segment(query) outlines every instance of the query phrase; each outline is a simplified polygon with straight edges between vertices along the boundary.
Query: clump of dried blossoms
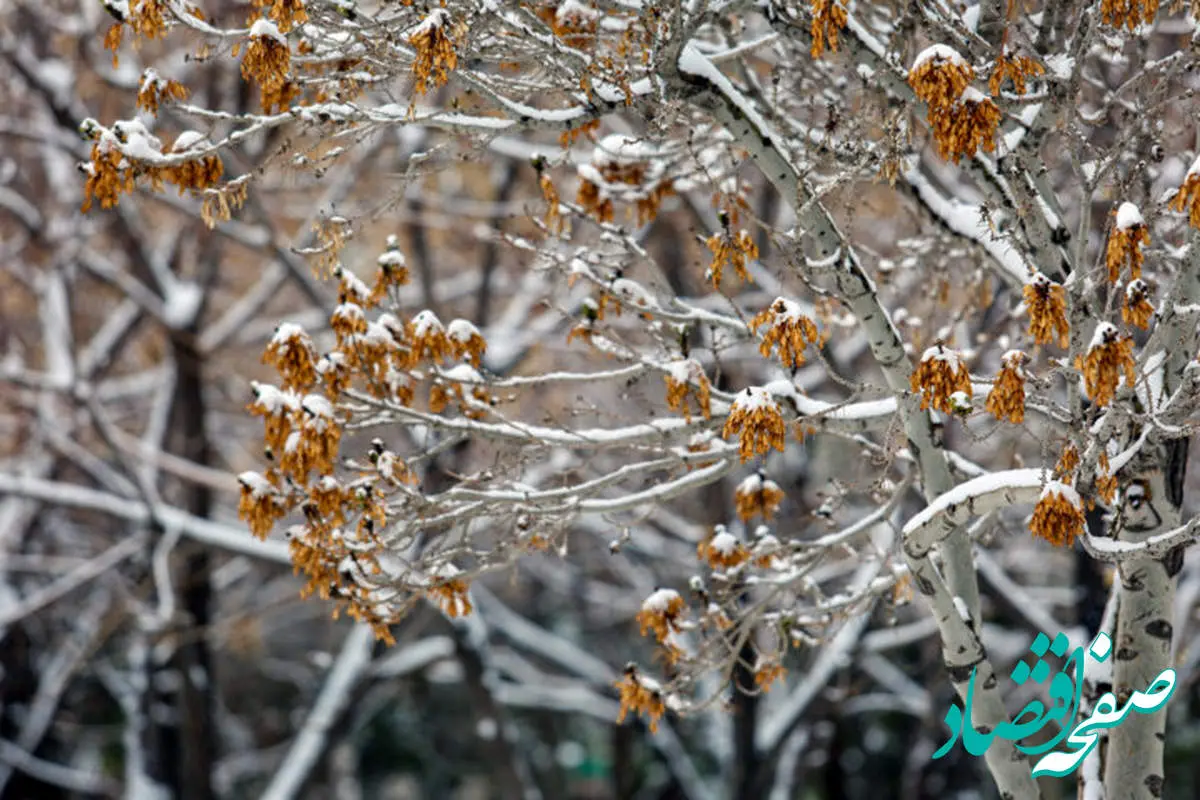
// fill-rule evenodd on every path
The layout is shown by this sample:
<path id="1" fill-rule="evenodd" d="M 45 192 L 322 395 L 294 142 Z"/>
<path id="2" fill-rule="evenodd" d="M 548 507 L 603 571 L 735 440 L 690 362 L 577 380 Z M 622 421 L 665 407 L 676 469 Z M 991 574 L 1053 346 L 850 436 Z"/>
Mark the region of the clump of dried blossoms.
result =
<path id="1" fill-rule="evenodd" d="M 654 219 L 663 200 L 673 192 L 673 181 L 665 176 L 665 165 L 657 158 L 653 147 L 634 138 L 613 134 L 602 139 L 593 151 L 591 162 L 577 167 L 580 183 L 575 202 L 600 222 L 612 222 L 614 212 L 614 199 L 634 206 L 638 225 L 643 225 Z"/>
<path id="2" fill-rule="evenodd" d="M 773 447 L 781 451 L 785 450 L 786 426 L 779 406 L 766 389 L 759 387 L 747 387 L 734 398 L 729 415 L 722 432 L 723 437 L 728 438 L 736 433 L 739 437 L 739 450 L 741 461 L 745 462 L 757 454 L 764 455 Z"/>
<path id="3" fill-rule="evenodd" d="M 811 52 L 812 58 L 819 58 L 827 44 L 829 49 L 836 52 L 838 48 L 838 39 L 839 31 L 846 25 L 848 18 L 848 11 L 839 0 L 811 0 L 812 21 L 810 31 L 813 41 Z"/>
<path id="4" fill-rule="evenodd" d="M 1011 80 L 1016 94 L 1023 95 L 1027 92 L 1027 78 L 1043 75 L 1045 71 L 1041 64 L 1026 56 L 1015 56 L 1005 52 L 997 60 L 988 81 L 989 92 L 994 96 L 999 96 L 1005 80 Z"/>
<path id="5" fill-rule="evenodd" d="M 651 630 L 661 644 L 671 635 L 680 631 L 679 624 L 686 608 L 683 598 L 676 591 L 668 589 L 656 589 L 644 602 L 636 617 L 642 636 Z"/>
<path id="6" fill-rule="evenodd" d="M 283 110 L 298 93 L 298 88 L 287 78 L 290 67 L 290 50 L 285 36 L 273 22 L 265 19 L 257 19 L 249 30 L 249 39 L 241 65 L 241 74 L 246 80 L 256 82 L 260 90 L 260 102 L 264 112 L 271 113 L 276 109 Z"/>
<path id="7" fill-rule="evenodd" d="M 802 366 L 805 362 L 803 351 L 807 345 L 812 344 L 821 347 L 825 340 L 820 334 L 814 321 L 803 314 L 798 304 L 786 298 L 778 297 L 750 321 L 750 330 L 756 334 L 762 325 L 769 326 L 759 347 L 760 353 L 765 357 L 770 357 L 773 350 L 778 347 L 780 359 L 784 366 L 791 368 Z"/>
<path id="8" fill-rule="evenodd" d="M 474 610 L 469 598 L 469 584 L 460 575 L 460 570 L 447 562 L 431 572 L 425 592 L 427 597 L 439 606 L 448 617 L 455 618 L 468 615 Z"/>
<path id="9" fill-rule="evenodd" d="M 1024 367 L 1029 361 L 1029 356 L 1018 350 L 1010 350 L 1002 356 L 1002 368 L 986 400 L 986 409 L 999 420 L 1007 420 L 1014 424 L 1023 423 L 1025 408 L 1025 376 Z"/>
<path id="10" fill-rule="evenodd" d="M 693 417 L 688 401 L 688 397 L 693 397 L 700 412 L 706 420 L 711 417 L 711 384 L 701 365 L 693 359 L 681 359 L 668 365 L 664 379 L 667 386 L 667 404 L 673 410 L 682 414 L 689 423 Z"/>
<path id="11" fill-rule="evenodd" d="M 1148 328 L 1150 320 L 1154 313 L 1155 309 L 1148 299 L 1149 293 L 1149 286 L 1142 279 L 1135 279 L 1129 283 L 1124 293 L 1121 312 L 1123 321 L 1127 324 L 1134 325 L 1144 330 Z"/>
<path id="12" fill-rule="evenodd" d="M 706 277 L 711 281 L 715 289 L 719 290 L 725 266 L 732 266 L 736 274 L 742 281 L 749 282 L 751 278 L 745 267 L 747 259 L 754 259 L 758 257 L 759 251 L 753 239 L 747 231 L 741 230 L 735 234 L 727 226 L 723 232 L 714 234 L 707 239 L 706 243 L 713 255 L 711 263 Z"/>
<path id="13" fill-rule="evenodd" d="M 1135 31 L 1140 25 L 1152 23 L 1159 8 L 1159 0 L 1102 0 L 1101 5 L 1102 20 L 1106 24 L 1115 28 L 1127 27 L 1130 32 Z"/>
<path id="14" fill-rule="evenodd" d="M 1140 278 L 1144 259 L 1141 247 L 1150 243 L 1149 231 L 1137 206 L 1126 201 L 1117 208 L 1115 226 L 1109 238 L 1106 250 L 1106 262 L 1109 283 L 1115 284 L 1119 281 L 1122 268 L 1128 264 L 1132 280 Z"/>
<path id="15" fill-rule="evenodd" d="M 765 520 L 770 520 L 779 507 L 785 495 L 782 489 L 773 481 L 765 477 L 760 473 L 754 473 L 740 482 L 735 491 L 735 502 L 737 514 L 746 521 L 760 514 Z"/>
<path id="16" fill-rule="evenodd" d="M 457 68 L 457 57 L 454 36 L 450 29 L 450 15 L 444 8 L 435 8 L 423 21 L 408 33 L 408 41 L 417 54 L 412 67 L 414 78 L 414 94 L 419 96 L 427 93 L 430 88 L 437 88 L 448 82 L 450 72 Z"/>
<path id="17" fill-rule="evenodd" d="M 925 410 L 931 407 L 948 414 L 953 414 L 955 410 L 950 397 L 957 392 L 963 392 L 970 399 L 972 389 L 969 372 L 958 352 L 939 344 L 926 350 L 911 377 L 911 389 L 921 394 L 921 409 Z"/>
<path id="18" fill-rule="evenodd" d="M 1109 405 L 1113 400 L 1123 372 L 1126 385 L 1132 387 L 1135 381 L 1135 361 L 1132 354 L 1133 340 L 1129 337 L 1122 337 L 1115 326 L 1103 321 L 1097 327 L 1085 356 L 1076 358 L 1076 367 L 1083 372 L 1086 393 L 1093 402 L 1102 407 Z"/>
<path id="19" fill-rule="evenodd" d="M 1037 344 L 1046 344 L 1057 336 L 1059 346 L 1065 348 L 1069 346 L 1069 327 L 1066 316 L 1066 295 L 1064 287 L 1052 281 L 1042 273 L 1035 272 L 1022 291 L 1030 318 L 1029 331 Z"/>
<path id="20" fill-rule="evenodd" d="M 630 664 L 625 667 L 623 678 L 614 684 L 620 693 L 620 714 L 617 720 L 618 724 L 622 723 L 630 712 L 648 717 L 647 726 L 652 733 L 657 731 L 658 724 L 666 709 L 661 686 L 652 679 L 641 675 L 634 664 Z"/>
<path id="21" fill-rule="evenodd" d="M 189 92 L 187 88 L 173 79 L 164 79 L 152 68 L 147 68 L 141 77 L 136 102 L 137 107 L 142 109 L 151 114 L 157 115 L 160 103 L 164 100 L 182 102 L 188 98 Z"/>
<path id="22" fill-rule="evenodd" d="M 1200 228 L 1200 157 L 1197 157 L 1189 169 L 1180 188 L 1171 203 L 1171 208 L 1179 212 L 1187 210 L 1189 215 L 1189 222 L 1193 227 Z"/>
<path id="23" fill-rule="evenodd" d="M 540 5 L 536 11 L 537 16 L 550 27 L 554 34 L 569 47 L 577 49 L 587 49 L 594 41 L 600 15 L 599 11 L 574 0 L 567 0 L 563 2 L 551 2 Z"/>
<path id="24" fill-rule="evenodd" d="M 908 74 L 908 81 L 918 97 L 932 109 L 945 108 L 954 105 L 975 76 L 973 68 L 958 52 L 945 45 L 933 45 L 919 54 Z"/>
<path id="25" fill-rule="evenodd" d="M 986 153 L 995 151 L 995 133 L 1001 119 L 1001 112 L 994 102 L 972 86 L 963 91 L 960 101 L 950 106 L 930 110 L 930 120 L 938 152 L 941 157 L 957 163 L 964 157 L 972 158 L 981 147 Z"/>
<path id="26" fill-rule="evenodd" d="M 305 9 L 303 0 L 251 0 L 253 5 L 261 10 L 266 9 L 266 17 L 273 21 L 281 32 L 286 33 L 292 30 L 296 26 L 308 21 L 309 17 Z"/>
<path id="27" fill-rule="evenodd" d="M 1059 481 L 1050 481 L 1043 490 L 1034 511 L 1030 524 L 1032 536 L 1043 539 L 1056 547 L 1070 547 L 1076 536 L 1084 535 L 1085 529 L 1085 516 L 1081 499 L 1074 489 Z"/>
<path id="28" fill-rule="evenodd" d="M 723 526 L 717 526 L 713 535 L 702 541 L 697 548 L 697 552 L 699 559 L 707 563 L 712 570 L 725 571 L 734 568 L 746 562 L 750 557 L 749 551 L 736 537 L 726 531 Z"/>

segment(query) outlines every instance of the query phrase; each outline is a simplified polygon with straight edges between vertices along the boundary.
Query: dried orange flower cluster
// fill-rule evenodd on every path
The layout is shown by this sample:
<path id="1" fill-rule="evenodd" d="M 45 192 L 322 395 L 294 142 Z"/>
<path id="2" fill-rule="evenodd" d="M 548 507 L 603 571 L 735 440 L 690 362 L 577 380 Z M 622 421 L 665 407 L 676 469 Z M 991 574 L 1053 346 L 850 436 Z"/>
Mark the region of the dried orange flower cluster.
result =
<path id="1" fill-rule="evenodd" d="M 1080 457 L 1078 451 L 1073 444 L 1068 443 L 1056 463 L 1053 474 L 1055 480 L 1060 481 L 1067 481 L 1078 467 L 1080 462 Z"/>
<path id="2" fill-rule="evenodd" d="M 908 81 L 917 96 L 931 108 L 943 108 L 954 104 L 975 77 L 974 69 L 953 49 L 944 45 L 933 45 L 918 56 L 909 72 Z"/>
<path id="3" fill-rule="evenodd" d="M 1187 210 L 1189 215 L 1189 222 L 1193 227 L 1200 228 L 1200 158 L 1199 156 L 1189 169 L 1181 186 L 1171 203 L 1171 208 L 1179 212 Z"/>
<path id="4" fill-rule="evenodd" d="M 808 344 L 823 346 L 825 338 L 821 336 L 814 321 L 802 314 L 799 304 L 780 296 L 752 319 L 750 325 L 751 332 L 757 333 L 759 327 L 769 325 L 758 350 L 765 357 L 770 357 L 773 350 L 778 347 L 780 359 L 784 366 L 794 368 L 802 366 L 805 362 L 803 351 Z"/>
<path id="5" fill-rule="evenodd" d="M 846 25 L 848 18 L 848 12 L 839 0 L 811 0 L 812 21 L 810 31 L 813 41 L 811 49 L 812 58 L 819 58 L 827 44 L 829 49 L 836 52 L 838 48 L 838 39 L 839 31 Z"/>
<path id="6" fill-rule="evenodd" d="M 612 222 L 614 214 L 614 199 L 633 204 L 638 225 L 646 224 L 655 218 L 663 200 L 673 192 L 673 182 L 664 176 L 664 166 L 654 159 L 652 148 L 633 138 L 614 134 L 601 140 L 593 152 L 591 163 L 581 165 L 576 169 L 581 180 L 575 201 L 584 211 L 602 222 Z"/>
<path id="7" fill-rule="evenodd" d="M 1086 391 L 1090 399 L 1099 406 L 1103 407 L 1112 403 L 1123 372 L 1126 385 L 1132 387 L 1135 381 L 1135 361 L 1132 354 L 1133 338 L 1121 336 L 1115 326 L 1103 321 L 1097 327 L 1086 355 L 1077 358 L 1076 365 L 1083 373 Z"/>
<path id="8" fill-rule="evenodd" d="M 773 481 L 764 477 L 760 472 L 749 476 L 739 483 L 735 491 L 735 500 L 736 512 L 741 519 L 747 521 L 760 514 L 765 520 L 770 520 L 778 509 L 785 495 L 782 489 Z"/>
<path id="9" fill-rule="evenodd" d="M 999 96 L 1003 85 L 1006 80 L 1012 80 L 1015 93 L 1023 96 L 1027 90 L 1027 78 L 1043 75 L 1045 71 L 1041 64 L 1026 56 L 1016 56 L 1010 55 L 1006 52 L 997 59 L 988 81 L 989 92 L 994 96 Z"/>
<path id="10" fill-rule="evenodd" d="M 758 258 L 759 253 L 758 248 L 748 232 L 742 229 L 735 234 L 727 228 L 724 232 L 714 234 L 705 241 L 713 256 L 707 276 L 711 281 L 715 289 L 719 290 L 725 266 L 731 265 L 737 276 L 743 281 L 748 282 L 752 279 L 746 269 L 746 260 Z"/>
<path id="11" fill-rule="evenodd" d="M 647 726 L 652 733 L 657 731 L 659 722 L 665 711 L 665 704 L 660 685 L 654 680 L 640 675 L 635 665 L 630 664 L 625 667 L 623 678 L 614 684 L 620 693 L 620 714 L 617 720 L 618 724 L 622 723 L 630 712 L 648 717 Z"/>
<path id="12" fill-rule="evenodd" d="M 1034 510 L 1030 525 L 1032 535 L 1042 539 L 1058 547 L 1070 547 L 1076 536 L 1084 535 L 1085 529 L 1085 518 L 1082 501 L 1076 491 L 1065 484 L 1052 480 L 1046 485 Z"/>
<path id="13" fill-rule="evenodd" d="M 1056 337 L 1060 347 L 1066 348 L 1069 344 L 1069 327 L 1066 315 L 1066 295 L 1064 287 L 1052 281 L 1042 273 L 1036 271 L 1023 289 L 1026 306 L 1030 317 L 1029 332 L 1037 344 L 1046 344 Z"/>
<path id="14" fill-rule="evenodd" d="M 990 99 L 969 85 L 975 75 L 973 68 L 953 49 L 944 45 L 934 45 L 919 54 L 908 74 L 908 81 L 919 98 L 929 105 L 927 119 L 931 127 L 939 155 L 957 162 L 964 156 L 973 156 L 981 146 L 988 153 L 995 150 L 994 136 L 1001 117 L 1000 110 Z"/>
<path id="15" fill-rule="evenodd" d="M 941 157 L 958 163 L 962 157 L 972 157 L 981 148 L 986 152 L 993 152 L 995 148 L 995 133 L 1002 115 L 995 103 L 973 87 L 967 87 L 959 102 L 949 107 L 931 110 L 930 119 L 938 152 Z"/>
<path id="16" fill-rule="evenodd" d="M 667 589 L 656 589 L 644 602 L 636 618 L 639 624 L 641 634 L 645 635 L 649 631 L 653 631 L 659 643 L 664 643 L 670 635 L 680 631 L 679 623 L 686 609 L 684 601 L 677 591 Z"/>
<path id="17" fill-rule="evenodd" d="M 1115 226 L 1108 240 L 1106 252 L 1106 262 L 1109 283 L 1115 284 L 1119 281 L 1122 268 L 1128 264 L 1132 280 L 1140 278 L 1144 259 L 1144 255 L 1141 248 L 1150 242 L 1149 231 L 1138 208 L 1133 203 L 1123 202 L 1117 210 Z"/>
<path id="18" fill-rule="evenodd" d="M 122 11 L 115 3 L 105 3 L 105 9 L 119 19 L 118 23 L 110 27 L 104 39 L 104 46 L 113 53 L 113 64 L 114 70 L 118 65 L 118 52 L 122 42 L 125 25 L 129 25 L 135 35 L 149 39 L 155 39 L 166 36 L 168 5 L 164 0 L 131 0 Z M 195 16 L 200 16 L 199 11 L 194 11 Z"/>
<path id="19" fill-rule="evenodd" d="M 969 398 L 972 393 L 969 371 L 956 351 L 939 344 L 926 350 L 911 377 L 911 390 L 921 393 L 921 409 L 925 410 L 931 407 L 948 414 L 954 413 L 955 409 L 950 396 L 961 391 Z"/>
<path id="20" fill-rule="evenodd" d="M 746 547 L 734 536 L 726 531 L 723 526 L 717 526 L 713 535 L 700 542 L 697 548 L 698 558 L 707 563 L 712 570 L 724 571 L 735 568 L 749 560 L 750 556 Z"/>
<path id="21" fill-rule="evenodd" d="M 276 110 L 284 110 L 299 93 L 298 87 L 287 78 L 290 67 L 290 50 L 285 36 L 273 22 L 260 18 L 249 29 L 249 39 L 241 64 L 241 73 L 244 79 L 257 83 L 260 90 L 260 104 L 264 112 L 272 113 Z"/>
<path id="22" fill-rule="evenodd" d="M 739 454 L 743 463 L 757 454 L 764 455 L 773 447 L 781 451 L 785 450 L 786 427 L 779 405 L 763 387 L 747 387 L 735 397 L 722 434 L 726 438 L 739 434 Z"/>
<path id="23" fill-rule="evenodd" d="M 693 359 L 684 359 L 670 363 L 667 368 L 667 373 L 664 377 L 667 387 L 667 404 L 673 410 L 682 414 L 689 423 L 692 418 L 692 414 L 688 401 L 689 396 L 693 397 L 701 414 L 707 419 L 711 417 L 711 384 L 701 365 Z"/>
<path id="24" fill-rule="evenodd" d="M 460 576 L 460 571 L 451 564 L 442 564 L 431 576 L 424 594 L 439 606 L 448 617 L 455 618 L 469 615 L 474 610 L 469 598 L 469 584 Z"/>
<path id="25" fill-rule="evenodd" d="M 786 674 L 786 670 L 777 658 L 760 658 L 754 670 L 754 679 L 756 688 L 768 693 L 775 682 L 784 678 Z"/>
<path id="26" fill-rule="evenodd" d="M 92 120 L 86 120 L 81 127 L 83 134 L 95 139 L 90 160 L 84 167 L 87 177 L 84 188 L 85 196 L 82 211 L 89 211 L 94 200 L 98 200 L 102 209 L 110 209 L 117 205 L 121 194 L 134 192 L 137 179 L 146 179 L 154 191 L 161 191 L 164 183 L 177 185 L 181 195 L 185 190 L 200 191 L 216 185 L 223 173 L 223 164 L 216 154 L 201 155 L 210 145 L 202 134 L 190 131 L 180 134 L 164 155 L 160 141 L 149 133 L 143 124 L 135 120 L 116 123 L 111 130 L 103 128 Z M 194 151 L 196 155 L 180 162 L 167 157 L 186 155 Z"/>
<path id="27" fill-rule="evenodd" d="M 266 9 L 265 16 L 275 23 L 281 32 L 286 33 L 292 30 L 296 26 L 308 21 L 309 17 L 305 9 L 303 0 L 251 0 L 253 6 L 261 10 Z"/>
<path id="28" fill-rule="evenodd" d="M 543 220 L 548 231 L 553 235 L 559 235 L 564 231 L 565 221 L 562 217 L 560 210 L 561 199 L 548 172 L 539 165 L 539 185 L 547 205 L 547 210 Z"/>
<path id="29" fill-rule="evenodd" d="M 1149 286 L 1142 279 L 1135 279 L 1129 283 L 1124 294 L 1121 312 L 1123 321 L 1127 324 L 1134 325 L 1144 330 L 1148 328 L 1150 320 L 1154 313 L 1155 309 L 1148 299 L 1149 293 Z"/>
<path id="30" fill-rule="evenodd" d="M 1127 27 L 1129 31 L 1135 31 L 1140 25 L 1152 23 L 1157 13 L 1159 5 L 1159 0 L 1101 0 L 1101 12 L 1104 23 L 1115 28 Z"/>
<path id="31" fill-rule="evenodd" d="M 458 60 L 453 32 L 446 31 L 450 24 L 449 13 L 443 8 L 436 8 L 417 26 L 408 34 L 408 43 L 417 51 L 412 70 L 414 77 L 414 95 L 425 95 L 431 87 L 436 88 L 448 82 L 450 72 L 456 68 Z"/>
<path id="32" fill-rule="evenodd" d="M 151 68 L 146 70 L 141 77 L 136 102 L 137 107 L 156 115 L 160 104 L 163 100 L 180 102 L 187 99 L 189 95 L 188 89 L 177 81 L 160 77 L 156 71 Z"/>
<path id="33" fill-rule="evenodd" d="M 396 235 L 389 235 L 386 244 L 386 250 L 377 259 L 377 269 L 374 286 L 367 300 L 368 307 L 373 307 L 382 302 L 392 288 L 404 285 L 409 282 L 409 273 L 407 269 L 405 257 L 399 247 Z"/>
<path id="34" fill-rule="evenodd" d="M 1014 424 L 1023 423 L 1025 408 L 1025 377 L 1024 367 L 1029 361 L 1029 357 L 1021 351 L 1012 350 L 1005 353 L 1002 359 L 1002 368 L 986 400 L 986 409 L 999 420 L 1007 420 Z"/>
<path id="35" fill-rule="evenodd" d="M 566 0 L 562 2 L 551 2 L 539 6 L 536 11 L 537 15 L 566 46 L 576 49 L 588 49 L 594 41 L 600 14 L 598 10 L 582 4 L 579 0 Z"/>

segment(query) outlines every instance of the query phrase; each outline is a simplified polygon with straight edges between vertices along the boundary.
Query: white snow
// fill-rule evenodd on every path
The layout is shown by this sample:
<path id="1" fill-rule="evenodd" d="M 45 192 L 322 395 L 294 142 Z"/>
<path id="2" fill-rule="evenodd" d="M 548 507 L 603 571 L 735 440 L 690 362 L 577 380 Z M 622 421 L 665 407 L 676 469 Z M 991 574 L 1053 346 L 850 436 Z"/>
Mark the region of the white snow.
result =
<path id="1" fill-rule="evenodd" d="M 238 481 L 248 489 L 255 500 L 259 500 L 276 493 L 275 487 L 260 473 L 253 471 L 247 471 L 238 474 Z"/>
<path id="2" fill-rule="evenodd" d="M 695 370 L 699 365 L 694 361 L 690 359 L 682 359 L 669 363 L 665 369 L 675 383 L 685 384 L 690 381 Z"/>
<path id="3" fill-rule="evenodd" d="M 988 100 L 989 98 L 973 86 L 968 86 L 963 92 L 959 99 L 963 102 L 968 102 L 978 104 Z"/>
<path id="4" fill-rule="evenodd" d="M 779 407 L 764 387 L 747 387 L 734 398 L 731 409 L 752 413 L 759 410 L 765 410 L 779 413 Z"/>
<path id="5" fill-rule="evenodd" d="M 782 297 L 778 297 L 771 303 L 770 308 L 774 316 L 776 322 L 796 322 L 804 316 L 801 308 L 799 304 L 789 299 Z"/>
<path id="6" fill-rule="evenodd" d="M 739 483 L 735 491 L 737 495 L 757 493 L 764 488 L 764 481 L 762 477 L 756 473 L 748 476 Z"/>
<path id="7" fill-rule="evenodd" d="M 206 146 L 209 144 L 206 136 L 198 131 L 188 130 L 180 134 L 175 140 L 172 146 L 172 150 L 177 153 Z"/>
<path id="8" fill-rule="evenodd" d="M 343 269 L 339 277 L 344 283 L 348 293 L 357 299 L 358 303 L 364 303 L 369 299 L 371 292 L 364 282 L 356 275 L 348 270 Z"/>
<path id="9" fill-rule="evenodd" d="M 299 398 L 292 390 L 282 391 L 273 385 L 252 381 L 251 386 L 255 394 L 258 404 L 264 408 L 271 415 L 277 414 L 290 410 L 296 410 L 299 406 Z"/>
<path id="10" fill-rule="evenodd" d="M 1083 504 L 1081 499 L 1077 492 L 1071 487 L 1058 481 L 1050 481 L 1046 485 L 1041 494 L 1041 498 L 1045 498 L 1052 495 L 1056 495 L 1064 498 L 1079 510 L 1083 510 Z"/>
<path id="11" fill-rule="evenodd" d="M 466 344 L 474 337 L 481 336 L 479 329 L 469 321 L 462 319 L 456 319 L 451 322 L 447 328 L 447 336 L 452 340 Z"/>
<path id="12" fill-rule="evenodd" d="M 1106 340 L 1111 341 L 1115 340 L 1118 334 L 1117 328 L 1109 322 L 1101 322 L 1097 326 L 1089 344 L 1088 350 L 1090 351 L 1105 344 Z"/>
<path id="13" fill-rule="evenodd" d="M 404 34 L 406 38 L 410 39 L 431 29 L 445 25 L 449 20 L 449 14 L 444 8 L 436 8 L 423 20 Z"/>
<path id="14" fill-rule="evenodd" d="M 573 19 L 583 21 L 588 21 L 596 19 L 600 13 L 598 10 L 585 5 L 577 0 L 566 0 L 557 7 L 555 20 L 560 26 L 569 19 Z"/>
<path id="15" fill-rule="evenodd" d="M 914 70 L 930 61 L 946 62 L 960 66 L 969 66 L 968 62 L 955 50 L 947 45 L 935 44 L 922 51 L 915 59 L 912 66 Z"/>
<path id="16" fill-rule="evenodd" d="M 380 266 L 395 267 L 402 267 L 406 266 L 406 261 L 402 252 L 397 249 L 389 249 L 377 258 L 377 262 Z"/>
<path id="17" fill-rule="evenodd" d="M 642 610 L 653 613 L 667 613 L 671 605 L 677 601 L 682 602 L 682 598 L 677 591 L 669 589 L 662 589 L 660 588 L 647 597 L 642 606 Z"/>
<path id="18" fill-rule="evenodd" d="M 714 535 L 709 545 L 710 549 L 727 557 L 737 551 L 739 544 L 737 538 L 727 532 L 722 531 Z"/>
<path id="19" fill-rule="evenodd" d="M 177 330 L 186 327 L 194 322 L 203 298 L 203 290 L 199 285 L 191 281 L 175 281 L 167 296 L 163 312 L 163 321 L 169 327 Z"/>
<path id="20" fill-rule="evenodd" d="M 656 148 L 647 142 L 628 136 L 620 134 L 609 134 L 599 141 L 593 153 L 592 162 L 597 165 L 619 164 L 626 165 L 644 162 L 657 154 Z"/>
<path id="21" fill-rule="evenodd" d="M 1118 209 L 1116 217 L 1116 228 L 1119 230 L 1127 230 L 1133 227 L 1146 224 L 1137 206 L 1129 202 L 1123 202 Z"/>
<path id="22" fill-rule="evenodd" d="M 345 320 L 352 323 L 365 319 L 364 311 L 359 305 L 352 303 L 345 303 L 337 306 L 331 314 L 331 318 L 335 320 Z"/>
<path id="23" fill-rule="evenodd" d="M 334 410 L 332 405 L 328 399 L 323 395 L 317 394 L 308 394 L 304 398 L 301 404 L 302 408 L 314 416 L 326 419 L 332 419 L 334 416 Z"/>
<path id="24" fill-rule="evenodd" d="M 622 300 L 639 307 L 653 307 L 655 303 L 646 290 L 636 282 L 625 278 L 620 278 L 612 283 L 611 288 L 612 293 Z"/>
<path id="25" fill-rule="evenodd" d="M 287 42 L 286 38 L 279 30 L 275 23 L 265 18 L 257 19 L 248 31 L 251 38 L 260 37 L 268 37 L 273 39 L 282 45 L 286 46 Z"/>
<path id="26" fill-rule="evenodd" d="M 303 327 L 295 323 L 282 323 L 277 328 L 270 342 L 271 346 L 286 345 L 293 338 L 297 339 L 305 346 L 311 344 Z"/>
<path id="27" fill-rule="evenodd" d="M 444 328 L 434 312 L 427 309 L 420 312 L 413 318 L 414 335 L 417 339 L 433 333 L 444 333 Z"/>
<path id="28" fill-rule="evenodd" d="M 442 371 L 441 376 L 448 380 L 461 383 L 484 383 L 483 379 L 479 372 L 470 365 L 463 363 Z"/>
<path id="29" fill-rule="evenodd" d="M 1055 53 L 1044 57 L 1045 66 L 1052 75 L 1061 80 L 1068 80 L 1075 66 L 1075 60 L 1071 57 L 1062 53 Z"/>
<path id="30" fill-rule="evenodd" d="M 921 360 L 922 363 L 932 360 L 936 360 L 946 362 L 953 368 L 957 370 L 962 364 L 960 356 L 958 352 L 948 347 L 936 345 L 925 350 L 922 355 Z"/>
<path id="31" fill-rule="evenodd" d="M 1148 290 L 1148 285 L 1141 279 L 1135 279 L 1128 284 L 1125 291 L 1127 297 L 1131 297 L 1137 294 L 1145 294 Z"/>

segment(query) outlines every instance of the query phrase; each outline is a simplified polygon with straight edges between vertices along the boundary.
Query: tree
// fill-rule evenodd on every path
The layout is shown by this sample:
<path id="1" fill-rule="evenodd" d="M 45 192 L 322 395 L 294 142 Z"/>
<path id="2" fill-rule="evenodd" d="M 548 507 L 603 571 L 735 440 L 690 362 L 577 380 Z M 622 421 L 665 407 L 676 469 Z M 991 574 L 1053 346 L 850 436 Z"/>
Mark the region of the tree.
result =
<path id="1" fill-rule="evenodd" d="M 543 689 L 530 703 L 592 706 L 610 691 L 616 717 L 639 716 L 685 797 L 717 796 L 675 737 L 676 725 L 734 710 L 728 748 L 714 746 L 732 797 L 787 793 L 816 737 L 834 762 L 847 737 L 845 706 L 872 698 L 922 720 L 914 760 L 933 754 L 943 702 L 884 656 L 887 620 L 932 620 L 945 677 L 985 732 L 1013 717 L 1004 670 L 1020 659 L 989 624 L 1085 642 L 1101 629 L 1113 638 L 1112 676 L 1089 674 L 1087 706 L 1111 688 L 1122 702 L 1172 664 L 1186 677 L 1196 653 L 1178 656 L 1198 584 L 1184 551 L 1200 530 L 1188 501 L 1188 447 L 1200 402 L 1200 162 L 1194 137 L 1197 10 L 1138 2 L 942 5 L 768 2 L 435 4 L 272 1 L 244 14 L 145 0 L 105 6 L 116 19 L 104 42 L 121 59 L 134 39 L 176 42 L 201 62 L 234 64 L 258 96 L 194 95 L 165 59 L 137 81 L 138 105 L 160 115 L 157 129 L 140 120 L 86 119 L 85 211 L 121 215 L 133 195 L 175 186 L 210 229 L 197 246 L 237 233 L 244 212 L 278 223 L 284 174 L 300 173 L 305 204 L 328 181 L 357 208 L 324 213 L 311 240 L 272 254 L 324 313 L 314 325 L 281 314 L 263 355 L 278 377 L 254 383 L 248 412 L 263 421 L 263 463 L 239 474 L 239 515 L 267 547 L 282 533 L 305 588 L 368 626 L 383 643 L 425 601 L 444 611 L 479 714 L 499 727 L 490 754 L 504 796 L 537 796 L 547 780 L 514 744 L 522 726 L 506 714 L 487 624 L 583 685 L 575 696 Z M 445 181 L 495 181 L 494 203 L 520 198 L 528 215 L 486 231 L 474 303 L 438 299 L 433 265 L 462 241 L 430 242 L 426 224 L 380 242 L 372 222 L 395 214 L 451 213 Z M 600 659 L 512 614 L 485 586 L 484 575 L 514 569 L 576 598 L 589 614 L 636 625 L 650 649 L 606 642 Z M 1088 796 L 1160 797 L 1165 779 L 1165 713 L 1127 718 L 1079 770 Z M 295 793 L 371 656 L 361 626 L 339 659 L 269 796 Z M 998 737 L 985 762 L 1001 797 L 1040 797 L 1028 757 Z M 177 397 L 179 444 L 165 451 L 207 465 L 194 388 Z M 1064 568 L 1089 592 L 1048 609 L 1045 598 Z M 262 282 L 233 313 L 239 322 L 258 314 L 272 290 Z M 187 492 L 170 502 L 195 520 L 211 516 L 209 500 Z M 167 312 L 187 306 L 174 283 L 158 280 Z M 309 256 L 337 300 L 296 262 Z M 393 184 L 364 160 L 400 165 Z M 1116 565 L 1110 590 L 1098 585 L 1099 563 Z M 188 364 L 187 336 L 179 336 L 173 358 Z M 862 793 L 830 780 L 824 794 Z"/>

